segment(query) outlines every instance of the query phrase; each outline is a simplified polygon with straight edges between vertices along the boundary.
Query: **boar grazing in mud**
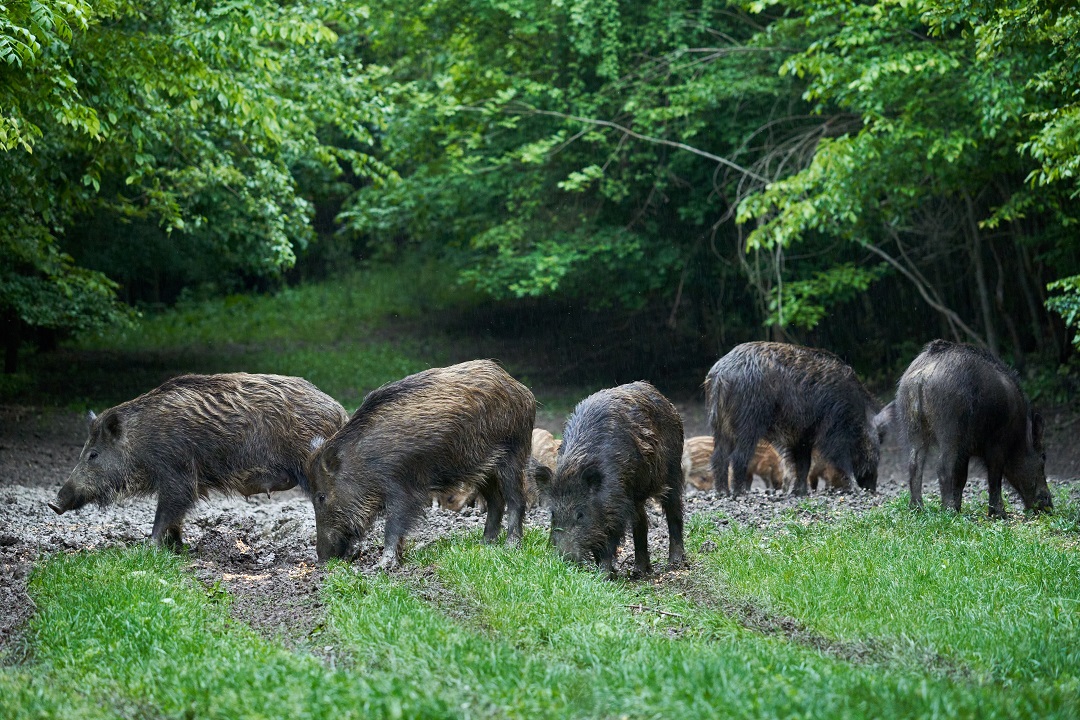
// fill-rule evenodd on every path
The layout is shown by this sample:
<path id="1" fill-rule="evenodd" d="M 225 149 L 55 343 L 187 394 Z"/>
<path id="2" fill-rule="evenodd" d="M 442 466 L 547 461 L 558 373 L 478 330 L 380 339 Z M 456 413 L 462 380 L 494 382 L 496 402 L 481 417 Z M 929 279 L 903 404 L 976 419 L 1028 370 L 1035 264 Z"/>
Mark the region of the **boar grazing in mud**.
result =
<path id="1" fill-rule="evenodd" d="M 182 522 L 188 510 L 210 491 L 248 495 L 307 485 L 304 467 L 314 438 L 337 432 L 349 418 L 341 405 L 302 378 L 232 373 L 216 375 L 186 375 L 177 377 L 132 400 L 92 416 L 89 435 L 76 466 L 50 506 L 58 515 L 92 501 L 103 505 L 128 496 L 157 494 L 158 502 L 151 538 L 156 542 L 178 549 L 182 544 Z"/>
<path id="2" fill-rule="evenodd" d="M 928 449 L 934 445 L 940 450 L 939 479 L 942 503 L 945 507 L 959 512 L 971 457 L 981 458 L 986 466 L 989 489 L 989 515 L 1003 517 L 1002 480 L 1003 475 L 1020 495 L 1026 509 L 1048 511 L 1052 509 L 1052 499 L 1045 477 L 1045 456 L 1042 443 L 1043 425 L 1041 416 L 1032 410 L 1014 371 L 988 352 L 969 345 L 936 340 L 928 343 L 907 369 L 899 381 L 894 411 L 909 450 L 909 479 L 912 508 L 922 507 L 922 475 Z"/>
<path id="3" fill-rule="evenodd" d="M 526 505 L 529 508 L 537 506 L 539 498 L 537 490 L 538 482 L 545 482 L 549 480 L 555 468 L 558 449 L 562 441 L 555 439 L 549 431 L 536 427 L 532 433 L 531 452 L 526 466 L 525 483 Z M 441 508 L 459 513 L 464 507 L 478 507 L 482 512 L 485 507 L 483 499 L 479 497 L 475 487 L 459 485 L 452 489 L 436 494 L 436 500 Z"/>
<path id="4" fill-rule="evenodd" d="M 680 567 L 684 561 L 681 462 L 683 438 L 682 420 L 674 406 L 648 382 L 637 382 L 598 392 L 580 401 L 567 421 L 554 478 L 540 489 L 551 507 L 551 541 L 564 556 L 580 562 L 590 555 L 611 576 L 615 555 L 629 524 L 632 528 L 635 551 L 635 575 L 651 574 L 647 539 L 648 527 L 645 500 L 657 498 L 666 516 L 669 532 L 669 566 Z"/>
<path id="5" fill-rule="evenodd" d="M 793 467 L 791 491 L 806 495 L 813 451 L 817 449 L 823 460 L 836 468 L 850 485 L 852 480 L 866 490 L 875 491 L 881 438 L 873 418 L 877 405 L 850 367 L 830 352 L 782 343 L 750 342 L 735 347 L 712 367 L 705 380 L 710 425 L 715 439 L 711 465 L 715 477 L 727 477 L 730 466 L 732 495 L 738 495 L 748 489 L 749 467 L 760 440 L 774 447 L 785 465 Z"/>
<path id="6" fill-rule="evenodd" d="M 385 385 L 369 393 L 346 426 L 314 451 L 307 466 L 316 521 L 318 559 L 353 559 L 360 553 L 359 545 L 379 511 L 385 511 L 385 546 L 379 566 L 388 569 L 399 565 L 405 537 L 430 504 L 430 497 L 458 488 L 477 490 L 486 503 L 485 541 L 496 541 L 505 510 L 507 514 L 507 542 L 520 543 L 525 502 L 524 479 L 536 406 L 532 393 L 491 360 L 480 360 L 424 371 Z"/>

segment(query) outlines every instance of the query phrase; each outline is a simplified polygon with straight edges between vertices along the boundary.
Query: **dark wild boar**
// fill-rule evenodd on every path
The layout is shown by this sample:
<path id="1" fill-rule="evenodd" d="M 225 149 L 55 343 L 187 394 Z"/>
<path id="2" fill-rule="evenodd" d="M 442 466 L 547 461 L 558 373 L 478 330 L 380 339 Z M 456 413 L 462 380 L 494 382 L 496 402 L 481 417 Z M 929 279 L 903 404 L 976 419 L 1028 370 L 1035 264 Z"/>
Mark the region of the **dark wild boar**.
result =
<path id="1" fill-rule="evenodd" d="M 730 467 L 731 491 L 734 496 L 748 489 L 749 468 L 760 440 L 772 445 L 784 461 L 793 465 L 792 492 L 806 495 L 813 452 L 816 448 L 824 461 L 866 490 L 875 491 L 881 440 L 873 420 L 876 404 L 850 367 L 830 352 L 781 343 L 749 342 L 735 347 L 712 367 L 705 380 L 708 401 L 709 421 L 714 434 L 713 471 L 715 477 L 728 477 Z"/>
<path id="2" fill-rule="evenodd" d="M 651 498 L 658 500 L 666 516 L 669 532 L 669 565 L 676 569 L 684 562 L 682 499 L 683 476 L 681 466 L 683 438 L 682 420 L 674 406 L 648 382 L 637 382 L 598 392 L 580 401 L 567 421 L 554 478 L 541 490 L 551 507 L 551 541 L 564 556 L 578 562 L 590 555 L 610 575 L 614 573 L 613 562 L 628 525 L 632 526 L 635 551 L 635 575 L 651 574 L 647 540 L 648 522 L 644 503 Z"/>
<path id="3" fill-rule="evenodd" d="M 211 491 L 249 495 L 307 485 L 304 469 L 313 438 L 334 433 L 349 419 L 341 405 L 303 378 L 232 373 L 216 375 L 185 375 L 171 379 L 143 395 L 91 417 L 89 435 L 76 466 L 50 506 L 58 515 L 92 502 L 103 505 L 128 496 L 157 494 L 158 503 L 151 537 L 154 541 L 177 549 L 182 545 L 182 522 L 190 507 Z"/>
<path id="4" fill-rule="evenodd" d="M 1042 417 L 1032 410 L 1013 370 L 988 352 L 969 345 L 936 340 L 927 344 L 899 380 L 895 408 L 909 452 L 909 482 L 912 508 L 922 507 L 922 475 L 928 449 L 934 445 L 940 450 L 939 479 L 942 505 L 959 512 L 971 457 L 981 458 L 986 465 L 989 490 L 989 515 L 1003 517 L 1002 480 L 1003 475 L 1020 495 L 1026 509 L 1044 511 L 1052 510 L 1052 498 L 1046 481 Z"/>
<path id="5" fill-rule="evenodd" d="M 381 510 L 386 514 L 384 553 L 378 566 L 389 569 L 399 565 L 406 535 L 428 508 L 431 497 L 462 486 L 466 492 L 476 488 L 485 501 L 487 514 L 484 537 L 490 543 L 497 539 L 503 516 L 507 512 L 507 543 L 520 543 L 525 502 L 524 479 L 536 406 L 532 393 L 491 360 L 480 360 L 424 371 L 387 384 L 369 393 L 348 424 L 313 453 L 307 465 L 316 520 L 318 559 L 354 559 L 359 553 L 359 544 Z"/>

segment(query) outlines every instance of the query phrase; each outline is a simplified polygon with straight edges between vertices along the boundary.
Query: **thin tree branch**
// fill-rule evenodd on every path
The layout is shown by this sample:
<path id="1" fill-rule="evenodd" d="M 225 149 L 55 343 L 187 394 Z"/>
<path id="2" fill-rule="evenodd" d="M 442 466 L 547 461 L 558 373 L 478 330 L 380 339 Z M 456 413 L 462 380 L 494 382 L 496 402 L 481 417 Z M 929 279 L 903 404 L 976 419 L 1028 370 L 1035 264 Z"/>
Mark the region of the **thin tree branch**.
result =
<path id="1" fill-rule="evenodd" d="M 868 250 L 879 256 L 903 275 L 913 284 L 926 303 L 938 312 L 942 314 L 952 323 L 963 330 L 968 337 L 981 347 L 988 348 L 985 340 L 975 331 L 962 321 L 954 311 L 935 300 L 930 296 L 927 289 L 910 270 L 890 255 L 872 244 L 865 244 L 864 247 Z"/>
<path id="2" fill-rule="evenodd" d="M 553 111 L 529 108 L 519 111 L 505 108 L 504 112 L 518 114 L 527 114 L 542 115 L 580 122 L 596 126 L 612 128 L 628 136 L 651 143 L 672 147 L 697 155 L 721 164 L 765 184 L 769 183 L 768 179 L 727 159 L 699 149 L 684 143 L 648 136 L 634 131 L 629 128 L 610 121 L 584 117 Z M 460 109 L 474 109 L 464 107 Z"/>

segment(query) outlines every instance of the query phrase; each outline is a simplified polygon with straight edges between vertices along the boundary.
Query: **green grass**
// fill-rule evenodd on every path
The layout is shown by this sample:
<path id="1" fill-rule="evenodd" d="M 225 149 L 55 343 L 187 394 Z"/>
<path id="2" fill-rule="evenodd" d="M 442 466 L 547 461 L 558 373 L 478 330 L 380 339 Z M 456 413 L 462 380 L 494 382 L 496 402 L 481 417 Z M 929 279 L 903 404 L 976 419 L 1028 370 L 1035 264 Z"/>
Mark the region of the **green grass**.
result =
<path id="1" fill-rule="evenodd" d="M 328 345 L 361 339 L 379 326 L 397 319 L 414 319 L 435 308 L 449 308 L 470 302 L 470 298 L 443 276 L 436 264 L 408 262 L 392 266 L 373 266 L 318 283 L 309 283 L 286 289 L 272 295 L 237 295 L 192 302 L 183 302 L 168 311 L 146 315 L 134 328 L 83 339 L 82 346 L 113 349 L 144 350 L 226 345 L 271 345 L 282 342 Z"/>
<path id="2" fill-rule="evenodd" d="M 332 565 L 321 594 L 328 613 L 318 643 L 333 645 L 342 667 L 331 669 L 315 658 L 268 642 L 228 616 L 228 599 L 191 579 L 181 558 L 143 548 L 52 557 L 35 572 L 29 589 L 39 609 L 30 629 L 33 664 L 0 670 L 0 717 L 397 717 L 925 717 L 1075 717 L 1080 705 L 1080 561 L 1077 556 L 1076 506 L 1061 495 L 1056 516 L 1003 523 L 934 510 L 912 515 L 898 502 L 865 514 L 809 523 L 798 514 L 773 530 L 719 529 L 711 518 L 695 518 L 688 536 L 692 567 L 653 582 L 609 582 L 590 570 L 566 565 L 551 551 L 542 532 L 529 531 L 520 550 L 482 544 L 474 532 L 411 551 L 407 571 L 389 576 Z"/>
<path id="3" fill-rule="evenodd" d="M 0 694 L 0 718 L 108 716 L 230 718 L 279 717 L 396 717 L 402 713 L 440 716 L 451 712 L 444 699 L 421 692 L 406 678 L 387 673 L 348 673 L 326 669 L 315 657 L 292 653 L 263 640 L 228 618 L 227 606 L 182 571 L 182 561 L 168 553 L 142 548 L 53 558 L 35 573 L 30 587 L 39 609 L 30 628 L 36 663 L 32 669 L 6 670 L 0 676 L 0 687 L 11 691 Z"/>
<path id="4" fill-rule="evenodd" d="M 1056 516 L 1002 522 L 985 518 L 985 505 L 972 504 L 963 515 L 940 510 L 940 506 L 913 515 L 902 497 L 879 511 L 831 523 L 795 518 L 769 534 L 739 528 L 724 534 L 721 549 L 702 556 L 697 581 L 709 591 L 745 599 L 772 614 L 796 618 L 809 629 L 844 642 L 873 638 L 895 652 L 945 663 L 981 680 L 1006 685 L 1064 679 L 1075 685 L 1080 667 L 1080 556 L 1077 552 L 1076 509 L 1061 492 Z M 700 520 L 690 530 L 693 541 L 711 535 Z"/>

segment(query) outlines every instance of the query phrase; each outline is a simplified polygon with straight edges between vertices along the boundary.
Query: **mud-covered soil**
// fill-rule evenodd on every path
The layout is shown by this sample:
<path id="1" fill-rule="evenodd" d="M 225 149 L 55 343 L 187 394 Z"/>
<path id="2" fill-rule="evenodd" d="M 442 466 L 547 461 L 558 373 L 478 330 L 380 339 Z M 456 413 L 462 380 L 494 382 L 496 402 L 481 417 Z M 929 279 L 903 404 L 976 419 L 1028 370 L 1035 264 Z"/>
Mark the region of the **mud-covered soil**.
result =
<path id="1" fill-rule="evenodd" d="M 0 658 L 16 661 L 21 654 L 20 632 L 35 608 L 25 589 L 32 564 L 46 554 L 145 543 L 153 523 L 154 499 L 131 499 L 106 508 L 91 506 L 58 517 L 47 506 L 75 464 L 85 436 L 86 422 L 79 414 L 58 410 L 0 405 Z M 185 526 L 186 557 L 193 572 L 208 588 L 226 590 L 233 598 L 233 615 L 265 635 L 333 659 L 333 649 L 318 642 L 324 612 L 318 596 L 323 574 L 316 562 L 314 515 L 309 501 L 297 489 L 267 497 L 212 497 L 190 513 Z M 721 513 L 720 526 L 733 522 L 765 527 L 793 511 L 824 523 L 841 511 L 861 511 L 881 504 L 906 489 L 900 450 L 893 441 L 885 443 L 877 495 L 857 492 L 813 494 L 809 502 L 758 488 L 737 500 L 687 488 L 685 515 Z M 1047 416 L 1048 473 L 1052 484 L 1066 483 L 1080 490 L 1080 446 L 1071 441 L 1080 426 L 1076 415 L 1050 412 Z M 457 514 L 434 507 L 410 540 L 410 547 L 429 543 L 452 532 L 482 528 L 485 516 L 471 508 Z M 650 511 L 650 549 L 655 567 L 663 572 L 667 549 L 667 529 L 662 513 L 654 505 Z M 683 414 L 687 435 L 706 434 L 705 412 L 701 401 L 676 402 Z M 374 566 L 381 552 L 381 527 L 376 526 L 365 542 L 358 565 Z M 967 492 L 971 499 L 986 490 L 985 475 L 974 465 Z M 536 507 L 527 514 L 526 524 L 542 528 L 548 520 L 544 510 Z M 559 434 L 563 419 L 542 413 L 537 424 Z M 629 541 L 618 562 L 621 575 L 627 574 L 634 560 Z M 936 494 L 936 484 L 928 471 L 926 492 Z"/>

